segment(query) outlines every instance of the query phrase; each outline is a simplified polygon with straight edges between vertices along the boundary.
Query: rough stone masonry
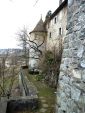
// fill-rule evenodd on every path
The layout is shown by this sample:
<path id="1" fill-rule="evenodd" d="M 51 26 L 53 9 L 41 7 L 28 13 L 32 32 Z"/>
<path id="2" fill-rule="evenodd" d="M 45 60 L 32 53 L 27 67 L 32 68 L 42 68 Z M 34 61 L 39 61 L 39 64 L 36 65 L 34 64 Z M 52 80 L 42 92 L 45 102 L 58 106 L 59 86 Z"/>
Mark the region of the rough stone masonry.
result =
<path id="1" fill-rule="evenodd" d="M 85 0 L 68 0 L 68 5 L 67 22 L 67 34 L 64 43 L 64 48 L 61 65 L 60 70 L 59 81 L 59 85 L 57 91 L 57 98 L 56 113 L 85 113 Z"/>

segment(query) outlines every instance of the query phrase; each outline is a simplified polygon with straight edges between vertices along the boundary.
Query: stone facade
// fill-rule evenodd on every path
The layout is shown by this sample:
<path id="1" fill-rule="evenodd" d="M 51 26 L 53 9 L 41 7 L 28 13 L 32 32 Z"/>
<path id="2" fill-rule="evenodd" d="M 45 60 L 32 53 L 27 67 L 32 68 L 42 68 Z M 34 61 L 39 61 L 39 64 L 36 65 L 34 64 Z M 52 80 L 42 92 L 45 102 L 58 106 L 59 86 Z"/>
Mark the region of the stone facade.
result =
<path id="1" fill-rule="evenodd" d="M 59 84 L 57 91 L 57 98 L 56 113 L 85 113 L 85 0 L 68 0 L 67 19 L 67 34 L 64 41 L 64 49 L 63 54 L 62 61 L 60 69 Z"/>
<path id="2" fill-rule="evenodd" d="M 46 82 L 50 85 L 49 86 L 57 88 L 55 87 L 57 87 L 57 83 L 59 74 L 59 70 L 61 61 L 62 51 L 63 47 L 61 46 L 63 46 L 63 42 L 67 32 L 66 28 L 67 24 L 67 2 L 68 1 L 64 0 L 59 1 L 61 2 L 59 6 L 50 16 L 50 18 L 48 14 L 46 17 L 48 16 L 47 20 L 48 18 L 48 20 L 46 24 L 47 34 L 46 50 L 49 51 L 51 51 L 53 56 L 53 63 L 50 63 L 48 67 L 46 72 L 45 73 L 45 78 Z"/>
<path id="3" fill-rule="evenodd" d="M 63 41 L 66 35 L 67 30 L 66 32 L 67 18 L 67 5 L 66 5 L 57 13 L 56 14 L 47 24 L 46 26 L 47 30 L 47 41 L 46 48 L 47 50 L 51 50 L 52 48 L 52 47 L 56 46 L 57 50 L 59 47 L 59 42 L 61 37 Z"/>

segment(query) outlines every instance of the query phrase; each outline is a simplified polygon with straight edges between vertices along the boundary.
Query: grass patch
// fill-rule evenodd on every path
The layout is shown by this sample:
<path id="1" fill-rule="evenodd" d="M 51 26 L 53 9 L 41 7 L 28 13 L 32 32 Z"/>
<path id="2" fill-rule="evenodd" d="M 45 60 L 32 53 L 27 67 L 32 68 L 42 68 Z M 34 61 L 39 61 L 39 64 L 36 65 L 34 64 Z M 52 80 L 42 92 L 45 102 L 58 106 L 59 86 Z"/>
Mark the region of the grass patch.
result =
<path id="1" fill-rule="evenodd" d="M 38 94 L 39 98 L 41 99 L 42 96 L 45 100 L 46 102 L 47 105 L 48 103 L 48 107 L 46 112 L 44 113 L 54 113 L 55 111 L 55 106 L 56 96 L 54 92 L 57 90 L 53 88 L 51 88 L 46 84 L 43 82 L 41 78 L 42 78 L 41 76 L 39 80 L 37 80 L 37 79 L 39 75 L 38 76 L 36 75 L 29 75 L 28 78 L 32 83 L 36 86 L 39 93 Z M 41 107 L 42 109 L 42 104 L 44 103 L 41 103 Z M 40 110 L 39 113 L 41 113 Z"/>
<path id="2" fill-rule="evenodd" d="M 4 88 L 2 84 L 3 84 L 3 81 L 0 82 L 1 87 L 0 88 L 0 94 L 2 94 L 0 96 L 7 96 L 7 92 L 10 91 L 11 94 L 12 87 L 15 85 L 16 87 L 18 84 L 18 80 L 17 76 L 13 77 L 12 76 L 8 76 L 4 78 Z M 1 86 L 4 90 L 5 95 L 2 95 L 3 93 L 3 89 L 2 91 Z M 13 78 L 13 82 L 12 84 L 12 80 Z M 1 77 L 0 80 L 2 80 Z"/>

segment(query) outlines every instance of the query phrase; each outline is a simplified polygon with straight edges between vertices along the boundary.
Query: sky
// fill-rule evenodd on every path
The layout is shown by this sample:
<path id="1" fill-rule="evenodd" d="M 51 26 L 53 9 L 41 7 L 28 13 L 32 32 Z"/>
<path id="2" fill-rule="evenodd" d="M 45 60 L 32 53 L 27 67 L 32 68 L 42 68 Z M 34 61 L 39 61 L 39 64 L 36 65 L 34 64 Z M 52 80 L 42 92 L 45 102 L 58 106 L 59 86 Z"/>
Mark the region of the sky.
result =
<path id="1" fill-rule="evenodd" d="M 23 29 L 24 25 L 28 30 L 30 32 L 34 28 L 39 20 L 40 20 L 42 14 L 42 19 L 44 20 L 46 15 L 49 10 L 52 10 L 50 11 L 54 12 L 58 6 L 59 2 L 59 0 L 38 0 L 37 4 L 35 6 L 35 4 L 37 0 L 0 0 L 0 49 L 9 48 L 18 48 L 17 35 L 16 36 L 17 32 L 18 32 L 22 29 Z"/>

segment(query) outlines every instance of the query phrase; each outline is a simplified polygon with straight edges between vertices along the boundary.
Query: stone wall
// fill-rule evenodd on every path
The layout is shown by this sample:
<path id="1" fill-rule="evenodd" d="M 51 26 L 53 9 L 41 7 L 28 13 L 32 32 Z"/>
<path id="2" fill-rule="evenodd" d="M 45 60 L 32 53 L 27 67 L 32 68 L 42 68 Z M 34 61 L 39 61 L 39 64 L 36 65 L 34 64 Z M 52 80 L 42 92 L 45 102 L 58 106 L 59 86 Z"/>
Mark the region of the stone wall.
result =
<path id="1" fill-rule="evenodd" d="M 38 109 L 39 105 L 39 101 L 38 98 L 28 97 L 21 97 L 23 98 L 18 99 L 20 98 L 12 99 L 14 100 L 10 99 L 7 104 L 7 108 L 6 112 L 0 112 L 1 113 L 17 113 L 24 112 L 22 113 L 27 112 L 29 112 L 27 113 L 33 112 Z"/>
<path id="2" fill-rule="evenodd" d="M 68 0 L 68 4 L 67 23 L 67 35 L 64 42 L 64 48 L 62 60 L 60 71 L 59 81 L 59 85 L 57 91 L 57 98 L 56 113 L 85 113 L 85 0 Z"/>

